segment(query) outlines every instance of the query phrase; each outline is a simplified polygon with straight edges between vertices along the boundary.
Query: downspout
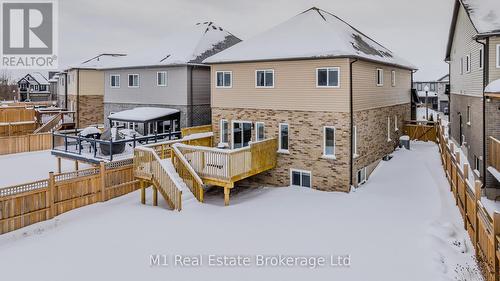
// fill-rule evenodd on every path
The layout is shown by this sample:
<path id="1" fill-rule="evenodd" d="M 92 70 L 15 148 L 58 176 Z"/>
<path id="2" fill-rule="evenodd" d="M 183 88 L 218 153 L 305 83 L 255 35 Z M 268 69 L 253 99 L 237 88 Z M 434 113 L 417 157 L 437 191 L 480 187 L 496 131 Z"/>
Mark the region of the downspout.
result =
<path id="1" fill-rule="evenodd" d="M 356 58 L 350 62 L 350 101 L 349 99 L 350 105 L 350 148 L 351 146 L 350 153 L 350 169 L 349 173 L 350 177 L 349 184 L 350 182 L 350 189 L 353 185 L 353 163 L 354 159 L 353 154 L 353 136 L 354 129 L 353 114 L 353 64 L 359 60 Z"/>
<path id="2" fill-rule="evenodd" d="M 482 108 L 482 116 L 483 126 L 482 131 L 483 129 L 482 135 L 483 141 L 482 150 L 483 158 L 482 169 L 482 173 L 480 173 L 480 177 L 482 174 L 483 183 L 483 187 L 485 187 L 486 181 L 486 159 L 487 161 L 486 148 L 487 143 L 486 134 L 486 112 L 485 114 L 486 106 L 486 98 L 484 94 L 485 88 L 489 82 L 489 38 L 486 38 L 486 43 L 480 42 L 476 37 L 475 41 L 483 46 L 483 85 Z"/>
<path id="3" fill-rule="evenodd" d="M 67 73 L 64 73 L 64 83 L 65 95 L 65 99 L 64 106 L 67 111 L 68 109 L 68 88 L 67 81 L 68 83 L 67 76 L 68 78 Z"/>
<path id="4" fill-rule="evenodd" d="M 77 100 L 76 110 L 77 116 L 77 128 L 80 128 L 80 91 L 79 93 L 80 85 L 80 71 L 81 70 L 77 69 L 77 90 L 76 88 Z"/>
<path id="5" fill-rule="evenodd" d="M 411 112 L 410 113 L 410 119 L 417 119 L 417 106 L 415 103 L 415 105 L 411 102 L 413 99 L 413 89 L 414 77 L 414 73 L 416 73 L 416 70 L 411 70 L 411 74 L 410 91 L 410 103 L 411 101 L 410 108 Z M 415 113 L 415 114 L 412 113 L 416 112 Z"/>
<path id="6" fill-rule="evenodd" d="M 193 87 L 193 73 L 195 67 L 197 67 L 193 65 L 190 69 L 190 93 L 189 112 L 189 117 L 190 115 L 189 122 L 189 126 L 192 127 L 193 125 Z"/>

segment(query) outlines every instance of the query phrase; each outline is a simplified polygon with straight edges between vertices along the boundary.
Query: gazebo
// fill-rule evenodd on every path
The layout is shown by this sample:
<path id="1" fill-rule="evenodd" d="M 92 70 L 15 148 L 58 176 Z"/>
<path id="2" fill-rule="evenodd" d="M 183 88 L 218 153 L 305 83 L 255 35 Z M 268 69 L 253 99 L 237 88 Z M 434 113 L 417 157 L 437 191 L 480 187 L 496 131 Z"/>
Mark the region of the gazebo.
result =
<path id="1" fill-rule="evenodd" d="M 113 124 L 117 122 L 132 123 L 134 128 L 141 134 L 145 136 L 153 134 L 170 133 L 180 129 L 180 110 L 170 108 L 148 107 L 138 107 L 133 109 L 123 111 L 111 114 L 108 117 L 110 123 L 110 127 L 113 127 Z"/>

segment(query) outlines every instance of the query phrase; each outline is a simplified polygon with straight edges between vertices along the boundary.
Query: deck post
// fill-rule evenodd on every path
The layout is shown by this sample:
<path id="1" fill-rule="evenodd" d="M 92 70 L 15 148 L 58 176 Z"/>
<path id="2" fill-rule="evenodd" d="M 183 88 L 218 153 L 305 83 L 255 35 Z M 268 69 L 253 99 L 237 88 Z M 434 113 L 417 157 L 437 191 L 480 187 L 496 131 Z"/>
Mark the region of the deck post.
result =
<path id="1" fill-rule="evenodd" d="M 49 172 L 48 191 L 47 197 L 48 199 L 48 203 L 46 207 L 48 208 L 48 219 L 50 219 L 54 217 L 55 215 L 55 203 L 55 179 L 54 174 L 53 172 Z"/>
<path id="2" fill-rule="evenodd" d="M 225 206 L 228 206 L 229 205 L 230 193 L 230 188 L 226 186 L 225 188 L 224 186 L 224 202 Z"/>
<path id="3" fill-rule="evenodd" d="M 106 174 L 106 170 L 105 163 L 104 161 L 100 161 L 100 175 L 101 193 L 101 202 L 107 201 L 106 200 L 105 188 L 106 180 L 105 182 Z"/>
<path id="4" fill-rule="evenodd" d="M 146 199 L 145 184 L 144 180 L 140 180 L 141 196 L 141 204 L 145 204 L 146 203 Z"/>
<path id="5" fill-rule="evenodd" d="M 152 187 L 153 191 L 153 206 L 158 206 L 158 189 L 154 186 Z"/>
<path id="6" fill-rule="evenodd" d="M 495 280 L 498 280 L 499 268 L 499 260 L 496 256 L 498 245 L 497 235 L 499 235 L 500 233 L 500 213 L 496 211 L 495 211 L 493 215 L 493 252 L 495 252 L 495 255 L 493 268 L 494 272 Z"/>
<path id="7" fill-rule="evenodd" d="M 61 172 L 61 157 L 57 157 L 57 173 L 60 174 Z"/>
<path id="8" fill-rule="evenodd" d="M 74 163 L 75 167 L 75 171 L 78 171 L 79 169 L 79 165 L 78 160 L 75 160 Z"/>

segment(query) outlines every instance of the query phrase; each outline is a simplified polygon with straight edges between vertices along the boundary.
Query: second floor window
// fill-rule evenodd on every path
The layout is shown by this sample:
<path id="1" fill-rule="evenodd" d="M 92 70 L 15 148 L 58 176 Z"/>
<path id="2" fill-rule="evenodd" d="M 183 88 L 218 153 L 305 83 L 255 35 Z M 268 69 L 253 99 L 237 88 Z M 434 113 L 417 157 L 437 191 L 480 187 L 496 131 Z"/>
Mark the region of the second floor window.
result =
<path id="1" fill-rule="evenodd" d="M 129 74 L 128 77 L 128 87 L 134 88 L 139 87 L 139 74 Z"/>
<path id="2" fill-rule="evenodd" d="M 120 86 L 120 75 L 111 75 L 110 78 L 110 84 L 111 88 L 119 88 Z"/>
<path id="3" fill-rule="evenodd" d="M 216 87 L 221 88 L 228 88 L 232 87 L 232 72 L 230 71 L 217 71 L 216 74 Z"/>
<path id="4" fill-rule="evenodd" d="M 479 68 L 481 69 L 483 68 L 484 60 L 484 50 L 482 46 L 479 51 Z"/>
<path id="5" fill-rule="evenodd" d="M 256 73 L 256 87 L 266 87 L 270 88 L 274 87 L 274 70 L 257 70 Z"/>
<path id="6" fill-rule="evenodd" d="M 162 72 L 157 72 L 157 86 L 163 86 L 163 87 L 167 86 L 167 72 L 165 71 L 160 71 Z"/>
<path id="7" fill-rule="evenodd" d="M 496 67 L 499 68 L 500 68 L 500 45 L 499 43 L 496 47 Z"/>
<path id="8" fill-rule="evenodd" d="M 395 87 L 396 85 L 396 71 L 392 70 L 391 73 L 391 83 L 392 87 Z"/>
<path id="9" fill-rule="evenodd" d="M 376 80 L 377 86 L 383 86 L 384 77 L 383 76 L 383 69 L 377 69 L 376 71 L 377 77 L 376 77 L 377 79 Z"/>
<path id="10" fill-rule="evenodd" d="M 317 71 L 317 87 L 339 87 L 340 83 L 340 71 L 339 67 L 330 67 L 326 68 L 318 68 Z"/>
<path id="11" fill-rule="evenodd" d="M 471 62 L 470 55 L 467 55 L 466 58 L 466 71 L 468 74 L 471 70 Z"/>

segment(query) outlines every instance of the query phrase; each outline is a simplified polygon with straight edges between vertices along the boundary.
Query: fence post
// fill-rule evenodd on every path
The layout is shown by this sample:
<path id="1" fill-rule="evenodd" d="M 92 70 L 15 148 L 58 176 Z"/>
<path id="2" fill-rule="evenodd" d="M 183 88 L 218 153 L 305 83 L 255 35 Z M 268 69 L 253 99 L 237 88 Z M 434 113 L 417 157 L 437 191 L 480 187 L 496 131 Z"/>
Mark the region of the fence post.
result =
<path id="1" fill-rule="evenodd" d="M 475 201 L 474 200 L 475 207 L 474 205 L 476 215 L 475 218 L 475 237 L 473 238 L 473 242 L 476 253 L 478 253 L 478 245 L 477 245 L 479 237 L 479 233 L 478 228 L 479 228 L 478 209 L 478 201 L 480 201 L 481 197 L 481 189 L 482 183 L 478 180 L 476 180 L 475 183 L 474 187 Z"/>
<path id="2" fill-rule="evenodd" d="M 493 215 L 493 250 L 495 258 L 494 259 L 494 265 L 493 267 L 495 279 L 493 280 L 498 280 L 499 270 L 498 265 L 499 267 L 499 261 L 497 257 L 498 245 L 497 237 L 500 233 L 500 214 L 496 210 Z"/>
<path id="3" fill-rule="evenodd" d="M 49 190 L 48 194 L 47 195 L 48 199 L 48 203 L 47 207 L 49 208 L 49 215 L 48 219 L 50 219 L 54 217 L 56 213 L 55 202 L 55 179 L 54 172 L 49 172 L 48 190 Z"/>
<path id="4" fill-rule="evenodd" d="M 101 192 L 101 196 L 100 201 L 102 202 L 106 201 L 106 192 L 105 194 L 106 186 L 106 170 L 105 163 L 104 161 L 100 161 L 100 176 Z"/>
<path id="5" fill-rule="evenodd" d="M 460 167 L 461 160 L 460 153 L 458 150 L 456 153 L 455 151 L 455 156 L 457 163 L 457 168 Z"/>

